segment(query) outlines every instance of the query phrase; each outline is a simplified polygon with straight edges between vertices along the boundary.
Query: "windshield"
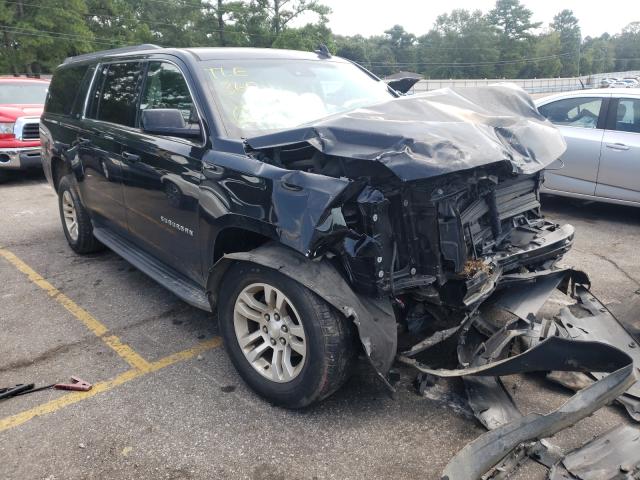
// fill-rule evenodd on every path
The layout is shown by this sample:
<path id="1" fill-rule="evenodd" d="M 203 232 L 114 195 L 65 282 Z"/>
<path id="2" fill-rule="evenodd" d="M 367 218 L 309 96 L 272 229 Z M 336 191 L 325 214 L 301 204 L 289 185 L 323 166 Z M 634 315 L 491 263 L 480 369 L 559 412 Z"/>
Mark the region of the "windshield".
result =
<path id="1" fill-rule="evenodd" d="M 386 101 L 394 97 L 385 83 L 374 79 L 353 64 L 338 61 L 286 60 L 272 60 L 212 61 L 204 63 L 207 79 L 222 112 L 229 135 L 236 137 L 247 137 L 293 127 L 334 114 Z"/>
<path id="2" fill-rule="evenodd" d="M 24 82 L 0 82 L 0 104 L 44 104 L 48 88 L 48 83 Z"/>

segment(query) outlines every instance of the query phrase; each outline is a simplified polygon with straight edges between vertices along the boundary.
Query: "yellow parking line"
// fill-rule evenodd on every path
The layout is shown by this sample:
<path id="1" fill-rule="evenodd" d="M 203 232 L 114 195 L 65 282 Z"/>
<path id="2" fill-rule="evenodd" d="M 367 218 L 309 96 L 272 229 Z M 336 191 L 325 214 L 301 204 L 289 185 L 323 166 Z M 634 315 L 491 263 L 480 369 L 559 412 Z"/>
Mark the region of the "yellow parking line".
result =
<path id="1" fill-rule="evenodd" d="M 207 350 L 219 347 L 222 343 L 220 337 L 214 337 L 191 348 L 168 356 L 154 362 L 147 362 L 145 369 L 135 368 L 127 371 L 112 379 L 94 384 L 91 390 L 87 392 L 72 392 L 60 397 L 30 409 L 5 418 L 0 419 L 0 432 L 20 425 L 36 417 L 55 412 L 62 408 L 92 397 L 147 374 L 157 371 L 181 361 L 187 360 Z"/>
<path id="2" fill-rule="evenodd" d="M 0 255 L 17 269 L 28 277 L 30 281 L 42 289 L 53 299 L 61 305 L 113 350 L 133 368 L 112 379 L 94 384 L 91 390 L 87 392 L 72 392 L 33 408 L 5 418 L 0 419 L 0 432 L 20 425 L 35 417 L 54 412 L 64 407 L 92 397 L 147 374 L 151 373 L 181 361 L 187 360 L 207 350 L 221 346 L 221 337 L 214 337 L 191 348 L 168 356 L 153 362 L 148 362 L 128 345 L 121 342 L 120 338 L 114 335 L 106 335 L 108 331 L 107 327 L 61 292 L 23 261 L 5 247 L 0 247 Z"/>
<path id="3" fill-rule="evenodd" d="M 107 332 L 108 328 L 100 322 L 57 289 L 23 261 L 10 251 L 0 246 L 0 255 L 4 258 L 21 272 L 25 274 L 33 283 L 45 291 L 46 293 L 60 304 L 79 320 L 90 330 L 97 336 L 100 336 Z"/>
<path id="4" fill-rule="evenodd" d="M 149 367 L 149 362 L 148 362 L 128 345 L 122 343 L 118 336 L 112 335 L 113 336 L 103 337 L 102 340 L 133 368 L 143 371 L 147 370 Z"/>
<path id="5" fill-rule="evenodd" d="M 148 362 L 130 347 L 122 343 L 118 337 L 113 335 L 107 337 L 103 336 L 108 332 L 108 328 L 89 313 L 61 292 L 23 261 L 10 251 L 0 246 L 0 255 L 21 272 L 25 274 L 29 280 L 42 289 L 53 299 L 71 313 L 74 317 L 80 321 L 93 333 L 99 337 L 123 359 L 134 368 L 143 370 L 148 367 Z"/>

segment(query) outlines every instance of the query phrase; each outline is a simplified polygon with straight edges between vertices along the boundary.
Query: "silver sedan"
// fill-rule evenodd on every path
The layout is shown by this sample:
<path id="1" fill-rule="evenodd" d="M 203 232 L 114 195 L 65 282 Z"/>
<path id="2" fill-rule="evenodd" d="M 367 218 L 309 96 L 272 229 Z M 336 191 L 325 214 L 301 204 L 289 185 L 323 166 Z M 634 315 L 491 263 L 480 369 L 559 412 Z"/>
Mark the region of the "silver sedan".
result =
<path id="1" fill-rule="evenodd" d="M 567 150 L 560 159 L 546 169 L 543 193 L 635 206 L 640 206 L 640 89 L 607 88 L 569 92 L 542 98 L 536 101 L 539 112 L 557 126 L 563 134 L 567 144 Z"/>

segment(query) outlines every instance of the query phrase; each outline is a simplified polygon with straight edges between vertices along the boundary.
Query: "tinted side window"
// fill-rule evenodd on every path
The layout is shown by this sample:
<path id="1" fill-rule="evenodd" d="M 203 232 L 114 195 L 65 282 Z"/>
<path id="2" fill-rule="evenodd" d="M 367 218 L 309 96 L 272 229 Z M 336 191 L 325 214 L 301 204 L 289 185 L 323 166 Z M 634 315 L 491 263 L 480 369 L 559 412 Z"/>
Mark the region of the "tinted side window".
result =
<path id="1" fill-rule="evenodd" d="M 76 65 L 78 66 L 62 67 L 56 71 L 50 84 L 45 109 L 47 112 L 57 114 L 70 115 L 78 93 L 81 89 L 83 79 L 90 65 Z"/>
<path id="2" fill-rule="evenodd" d="M 538 107 L 540 113 L 553 123 L 557 125 L 563 125 L 587 128 L 596 128 L 602 105 L 604 99 L 600 98 L 587 97 L 585 98 L 572 98 L 560 100 Z"/>
<path id="3" fill-rule="evenodd" d="M 199 124 L 197 112 L 189 91 L 186 81 L 181 72 L 175 65 L 163 62 L 150 62 L 149 66 L 142 100 L 140 106 L 141 111 L 148 109 L 176 109 L 180 111 L 187 127 L 199 129 Z"/>
<path id="4" fill-rule="evenodd" d="M 615 130 L 627 132 L 640 133 L 640 100 L 638 99 L 621 98 L 618 102 L 616 117 Z"/>
<path id="5" fill-rule="evenodd" d="M 139 62 L 124 63 L 110 64 L 103 68 L 101 81 L 102 87 L 96 94 L 90 114 L 92 118 L 131 127 L 135 126 L 136 120 L 136 108 L 139 91 L 139 86 L 143 65 Z"/>

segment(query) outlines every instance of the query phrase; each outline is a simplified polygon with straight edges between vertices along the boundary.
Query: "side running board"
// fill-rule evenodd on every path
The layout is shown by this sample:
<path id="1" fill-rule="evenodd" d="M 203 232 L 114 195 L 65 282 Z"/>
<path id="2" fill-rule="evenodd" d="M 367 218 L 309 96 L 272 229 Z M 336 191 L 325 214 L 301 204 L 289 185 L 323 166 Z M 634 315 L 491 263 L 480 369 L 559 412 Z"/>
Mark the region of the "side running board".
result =
<path id="1" fill-rule="evenodd" d="M 212 311 L 204 289 L 166 265 L 131 242 L 107 229 L 94 226 L 93 233 L 98 240 L 134 266 L 180 298 L 189 304 L 200 309 L 210 312 Z"/>

